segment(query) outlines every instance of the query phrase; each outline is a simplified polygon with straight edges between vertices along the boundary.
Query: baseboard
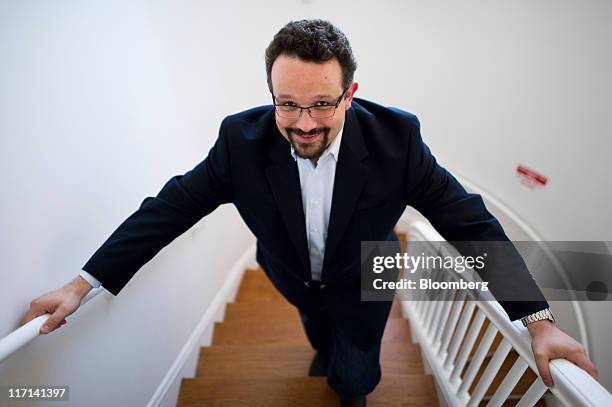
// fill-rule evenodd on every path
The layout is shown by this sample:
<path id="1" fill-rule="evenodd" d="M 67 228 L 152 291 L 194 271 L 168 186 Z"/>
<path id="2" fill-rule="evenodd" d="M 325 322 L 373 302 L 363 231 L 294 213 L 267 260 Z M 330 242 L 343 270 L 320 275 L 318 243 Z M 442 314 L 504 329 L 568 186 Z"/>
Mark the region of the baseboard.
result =
<path id="1" fill-rule="evenodd" d="M 187 341 L 178 354 L 175 360 L 153 395 L 147 404 L 147 407 L 159 407 L 164 404 L 175 406 L 177 401 L 178 391 L 186 365 L 189 360 L 191 355 L 198 352 L 199 348 L 203 345 L 209 344 L 210 338 L 202 340 L 205 334 L 212 329 L 213 325 L 217 320 L 217 316 L 223 316 L 226 304 L 233 301 L 240 281 L 241 281 L 245 269 L 255 267 L 255 261 L 256 245 L 252 244 L 237 260 L 227 276 L 223 285 L 198 323 Z"/>

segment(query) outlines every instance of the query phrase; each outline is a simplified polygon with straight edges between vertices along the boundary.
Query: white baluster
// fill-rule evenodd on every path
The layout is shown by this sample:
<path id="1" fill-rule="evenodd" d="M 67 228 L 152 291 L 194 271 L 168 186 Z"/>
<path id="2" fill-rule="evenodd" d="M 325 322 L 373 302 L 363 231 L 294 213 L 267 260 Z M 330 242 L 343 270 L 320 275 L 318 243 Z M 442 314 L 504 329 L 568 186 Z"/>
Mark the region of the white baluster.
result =
<path id="1" fill-rule="evenodd" d="M 523 358 L 519 357 L 505 377 L 500 385 L 487 405 L 487 407 L 501 407 L 504 401 L 507 399 L 529 365 Z"/>
<path id="2" fill-rule="evenodd" d="M 509 342 L 504 339 L 502 340 L 480 379 L 468 403 L 468 407 L 473 406 L 477 406 L 482 399 L 495 376 L 498 372 L 510 350 L 512 346 Z"/>
<path id="3" fill-rule="evenodd" d="M 454 298 L 456 294 L 456 290 L 449 290 L 449 294 L 447 296 L 444 300 L 444 304 L 443 308 L 441 312 L 440 321 L 435 332 L 434 331 L 433 340 L 434 346 L 440 343 L 441 336 L 444 331 L 444 327 L 446 326 L 445 322 L 448 320 L 452 306 L 454 303 Z"/>
<path id="4" fill-rule="evenodd" d="M 432 315 L 430 319 L 426 324 L 425 328 L 428 333 L 432 338 L 437 330 L 440 324 L 440 315 L 444 306 L 447 295 L 449 290 L 444 290 L 440 294 L 436 294 L 437 298 L 434 302 L 434 309 Z M 442 277 L 434 279 L 436 281 L 448 281 L 449 277 L 443 270 L 437 274 Z"/>
<path id="5" fill-rule="evenodd" d="M 477 338 L 479 332 L 485 319 L 485 315 L 478 310 L 476 312 L 477 314 L 471 325 L 467 336 L 461 348 L 461 351 L 458 358 L 451 375 L 451 381 L 458 380 L 461 373 L 466 363 L 471 350 Z"/>
<path id="6" fill-rule="evenodd" d="M 546 392 L 548 388 L 543 382 L 540 377 L 538 377 L 519 401 L 516 405 L 516 407 L 531 407 L 535 405 Z"/>
<path id="7" fill-rule="evenodd" d="M 472 316 L 475 306 L 475 302 L 470 300 L 467 301 L 465 308 L 455 334 L 444 364 L 445 368 L 449 368 L 453 363 L 465 334 Z"/>
<path id="8" fill-rule="evenodd" d="M 441 355 L 446 352 L 447 349 L 454 331 L 462 309 L 466 295 L 464 291 L 461 291 L 454 305 L 454 308 L 448 325 L 446 328 L 438 354 Z"/>
<path id="9" fill-rule="evenodd" d="M 498 331 L 496 327 L 492 324 L 489 324 L 476 352 L 473 356 L 467 371 L 466 372 L 457 393 L 460 394 L 464 393 L 466 394 L 486 356 L 491 346 Z"/>

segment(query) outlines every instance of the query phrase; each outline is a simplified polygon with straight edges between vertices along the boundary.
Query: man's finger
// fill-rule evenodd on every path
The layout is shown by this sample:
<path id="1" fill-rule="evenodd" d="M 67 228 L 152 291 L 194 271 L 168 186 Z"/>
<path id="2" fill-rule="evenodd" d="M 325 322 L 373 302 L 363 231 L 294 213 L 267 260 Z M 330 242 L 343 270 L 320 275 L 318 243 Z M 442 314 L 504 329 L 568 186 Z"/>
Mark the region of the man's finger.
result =
<path id="1" fill-rule="evenodd" d="M 50 332 L 57 328 L 61 322 L 67 314 L 63 308 L 64 307 L 58 307 L 52 315 L 48 319 L 43 325 L 40 330 L 41 333 L 45 334 Z"/>
<path id="2" fill-rule="evenodd" d="M 537 368 L 540 375 L 545 385 L 549 387 L 553 385 L 552 377 L 550 373 L 549 364 L 549 359 L 546 354 L 538 353 L 534 353 Z"/>
<path id="3" fill-rule="evenodd" d="M 42 315 L 46 314 L 48 311 L 41 305 L 35 302 L 32 302 L 28 311 L 24 317 L 21 320 L 19 324 L 21 326 L 25 324 L 39 316 Z"/>
<path id="4" fill-rule="evenodd" d="M 588 358 L 584 352 L 573 354 L 567 357 L 568 360 L 574 363 L 579 367 L 589 373 L 593 378 L 597 380 L 598 376 L 597 368 L 595 366 Z"/>

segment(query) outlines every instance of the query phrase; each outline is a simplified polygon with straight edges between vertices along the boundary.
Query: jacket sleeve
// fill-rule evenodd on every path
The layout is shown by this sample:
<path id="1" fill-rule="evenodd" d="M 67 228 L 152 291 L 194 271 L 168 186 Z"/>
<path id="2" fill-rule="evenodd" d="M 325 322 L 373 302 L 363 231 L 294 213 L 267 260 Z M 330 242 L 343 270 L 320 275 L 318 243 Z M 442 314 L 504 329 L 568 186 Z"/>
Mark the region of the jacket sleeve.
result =
<path id="1" fill-rule="evenodd" d="M 418 119 L 414 118 L 410 139 L 410 147 L 407 171 L 408 186 L 406 190 L 406 203 L 421 212 L 444 238 L 456 247 L 463 256 L 474 255 L 484 247 L 493 247 L 488 242 L 510 242 L 496 218 L 488 212 L 480 195 L 469 193 L 462 186 L 450 173 L 440 166 L 422 139 Z M 487 266 L 484 271 L 478 271 L 484 281 L 488 281 L 491 292 L 506 312 L 512 321 L 548 307 L 548 304 L 524 262 L 512 244 L 503 244 L 504 264 L 496 266 Z M 521 300 L 504 300 L 516 297 L 519 292 Z"/>
<path id="2" fill-rule="evenodd" d="M 151 259 L 163 248 L 201 219 L 222 204 L 232 202 L 232 187 L 230 169 L 230 159 L 227 136 L 225 130 L 225 121 L 220 128 L 219 136 L 207 157 L 194 168 L 183 175 L 174 176 L 167 181 L 156 197 L 146 197 L 137 211 L 131 214 L 110 236 L 93 255 L 82 268 L 100 281 L 107 290 L 116 296 L 140 268 Z"/>

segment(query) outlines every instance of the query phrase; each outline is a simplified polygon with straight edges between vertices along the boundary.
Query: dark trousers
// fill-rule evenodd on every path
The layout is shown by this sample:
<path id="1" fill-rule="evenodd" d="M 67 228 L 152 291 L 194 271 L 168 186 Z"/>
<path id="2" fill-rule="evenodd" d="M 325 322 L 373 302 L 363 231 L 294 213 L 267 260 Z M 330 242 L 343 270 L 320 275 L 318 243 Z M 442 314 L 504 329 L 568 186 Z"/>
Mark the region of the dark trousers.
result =
<path id="1" fill-rule="evenodd" d="M 328 314 L 327 309 L 320 301 L 318 284 L 314 281 L 313 294 L 313 299 L 318 304 L 313 311 L 305 312 L 301 310 L 299 312 L 307 337 L 313 348 L 328 360 L 327 377 L 328 384 L 343 398 L 352 398 L 365 395 L 373 391 L 381 379 L 380 358 L 380 343 L 369 350 L 363 350 L 357 347 L 352 339 L 343 331 L 342 326 L 334 321 L 332 317 Z"/>

